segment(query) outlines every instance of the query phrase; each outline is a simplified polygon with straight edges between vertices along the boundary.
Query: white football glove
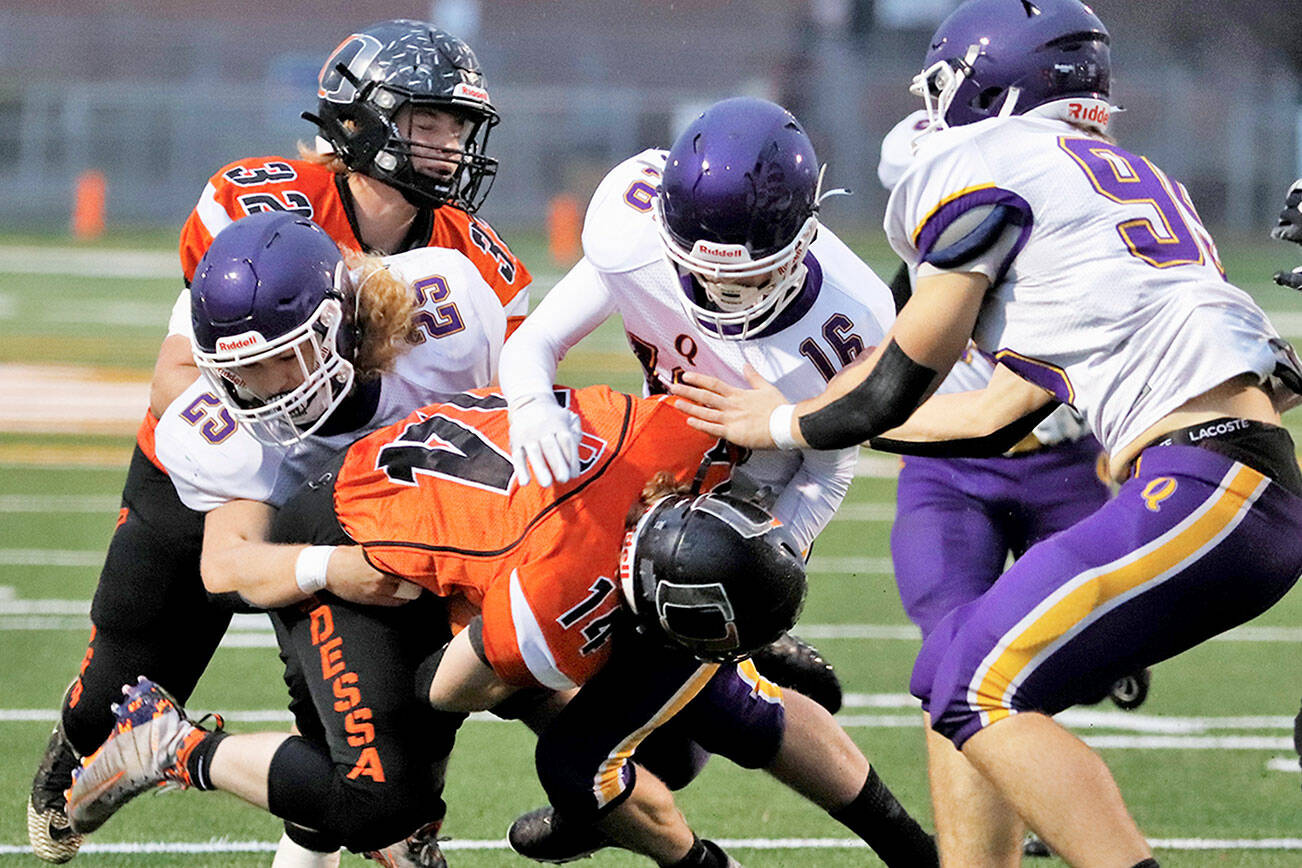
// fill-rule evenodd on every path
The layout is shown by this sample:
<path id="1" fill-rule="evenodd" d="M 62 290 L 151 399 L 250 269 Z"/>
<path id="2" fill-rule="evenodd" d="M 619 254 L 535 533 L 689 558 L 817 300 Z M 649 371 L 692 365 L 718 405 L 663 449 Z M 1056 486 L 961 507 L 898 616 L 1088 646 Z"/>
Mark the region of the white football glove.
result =
<path id="1" fill-rule="evenodd" d="M 579 474 L 580 468 L 578 448 L 582 435 L 580 419 L 575 413 L 558 405 L 551 392 L 526 395 L 513 402 L 509 409 L 511 457 L 520 486 L 530 484 L 530 468 L 539 485 L 545 487 L 557 483 L 565 483 Z"/>

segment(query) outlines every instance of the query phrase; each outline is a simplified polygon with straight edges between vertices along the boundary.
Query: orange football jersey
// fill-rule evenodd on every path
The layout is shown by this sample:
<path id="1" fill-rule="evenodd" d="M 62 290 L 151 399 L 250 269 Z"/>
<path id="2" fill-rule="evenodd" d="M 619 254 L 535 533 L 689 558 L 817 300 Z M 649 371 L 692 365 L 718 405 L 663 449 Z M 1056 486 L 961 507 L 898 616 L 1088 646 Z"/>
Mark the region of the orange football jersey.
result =
<path id="1" fill-rule="evenodd" d="M 311 218 L 341 245 L 356 250 L 362 249 L 339 186 L 346 182 L 324 165 L 301 160 L 269 156 L 243 159 L 222 168 L 211 177 L 180 235 L 180 256 L 185 279 L 188 285 L 197 265 L 217 232 L 236 219 L 261 211 L 286 210 Z M 421 241 L 412 245 L 448 248 L 460 251 L 472 261 L 500 299 L 510 319 L 518 322 L 527 312 L 530 273 L 486 222 L 453 206 L 447 205 L 433 210 L 427 238 L 421 228 Z"/>
<path id="2" fill-rule="evenodd" d="M 335 483 L 335 507 L 340 523 L 376 567 L 418 583 L 444 596 L 459 594 L 482 609 L 485 650 L 495 671 L 508 682 L 561 689 L 583 683 L 605 663 L 611 621 L 619 608 L 618 561 L 627 515 L 650 478 L 664 470 L 686 484 L 701 475 L 706 489 L 726 477 L 731 455 L 717 440 L 687 426 L 686 417 L 663 398 L 641 399 L 596 386 L 577 390 L 557 388 L 557 399 L 581 416 L 581 473 L 566 484 L 518 486 L 510 459 L 507 411 L 502 395 L 486 390 L 455 396 L 451 403 L 423 407 L 401 422 L 375 432 L 351 447 Z"/>

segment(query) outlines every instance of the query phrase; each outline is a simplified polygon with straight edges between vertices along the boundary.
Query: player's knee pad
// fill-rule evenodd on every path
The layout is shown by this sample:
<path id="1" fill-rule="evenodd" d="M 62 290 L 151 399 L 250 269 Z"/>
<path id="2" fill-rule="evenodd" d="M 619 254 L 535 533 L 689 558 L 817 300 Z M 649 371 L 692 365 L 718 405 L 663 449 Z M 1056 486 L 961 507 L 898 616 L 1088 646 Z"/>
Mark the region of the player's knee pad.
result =
<path id="1" fill-rule="evenodd" d="M 391 762 L 384 767 L 384 774 L 355 774 L 355 768 L 332 762 L 324 747 L 300 737 L 291 737 L 275 752 L 268 777 L 269 807 L 276 815 L 324 835 L 338 845 L 356 851 L 378 850 L 405 837 L 411 830 L 443 816 L 444 806 L 428 772 L 428 764 Z M 325 840 L 302 844 L 312 849 L 324 848 Z"/>
<path id="2" fill-rule="evenodd" d="M 441 818 L 444 812 L 441 800 L 427 788 L 416 785 L 412 775 L 403 776 L 408 783 L 391 778 L 380 784 L 372 782 L 359 783 L 359 779 L 349 779 L 346 769 L 338 768 L 332 783 L 329 815 L 331 821 L 327 828 L 337 833 L 342 845 L 355 852 L 381 849 L 402 839 L 414 829 L 430 821 Z"/>
<path id="3" fill-rule="evenodd" d="M 771 764 L 781 747 L 786 721 L 780 690 L 761 676 L 750 661 L 746 660 L 734 666 L 722 666 L 705 689 L 689 704 L 684 722 L 691 737 L 709 752 L 718 754 L 745 768 L 764 768 Z"/>

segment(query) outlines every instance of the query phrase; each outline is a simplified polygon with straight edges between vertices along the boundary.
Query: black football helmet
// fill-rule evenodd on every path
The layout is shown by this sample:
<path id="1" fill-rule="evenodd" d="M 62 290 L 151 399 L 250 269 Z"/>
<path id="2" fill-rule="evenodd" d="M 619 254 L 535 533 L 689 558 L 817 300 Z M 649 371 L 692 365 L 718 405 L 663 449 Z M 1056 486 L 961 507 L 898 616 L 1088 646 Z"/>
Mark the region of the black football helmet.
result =
<path id="1" fill-rule="evenodd" d="M 795 537 L 760 507 L 731 496 L 710 494 L 695 496 L 670 495 L 654 502 L 627 536 L 621 554 L 621 592 L 641 632 L 658 633 L 701 659 L 720 662 L 739 660 L 770 643 L 794 625 L 803 607 L 807 589 L 803 557 Z"/>
<path id="2" fill-rule="evenodd" d="M 473 213 L 486 198 L 497 170 L 497 160 L 485 155 L 489 133 L 500 117 L 490 101 L 475 53 L 464 41 L 423 21 L 399 19 L 377 23 L 347 37 L 330 55 L 319 74 L 317 114 L 303 112 L 303 117 L 319 127 L 320 133 L 347 167 L 397 188 L 414 206 L 435 208 L 449 203 Z M 446 110 L 467 122 L 455 171 L 443 177 L 415 171 L 412 156 L 420 157 L 422 148 L 396 122 L 399 112 L 406 107 Z M 447 159 L 447 153 L 440 150 L 427 156 Z"/>

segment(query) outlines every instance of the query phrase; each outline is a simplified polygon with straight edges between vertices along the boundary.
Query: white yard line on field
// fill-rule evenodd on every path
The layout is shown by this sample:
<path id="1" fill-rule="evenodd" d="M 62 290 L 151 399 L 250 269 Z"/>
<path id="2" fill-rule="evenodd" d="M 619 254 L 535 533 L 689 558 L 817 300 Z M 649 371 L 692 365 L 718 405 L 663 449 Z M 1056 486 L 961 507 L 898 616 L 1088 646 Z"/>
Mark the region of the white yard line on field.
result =
<path id="1" fill-rule="evenodd" d="M 118 496 L 53 495 L 9 494 L 0 496 L 0 514 L 13 513 L 65 514 L 72 513 L 115 513 L 121 504 Z"/>
<path id="2" fill-rule="evenodd" d="M 82 630 L 88 626 L 89 600 L 52 598 L 21 599 L 13 586 L 0 585 L 0 630 Z M 915 626 L 904 624 L 833 624 L 801 623 L 794 631 L 806 639 L 918 641 L 921 635 Z M 104 555 L 97 550 L 52 550 L 0 549 L 0 565 L 99 567 Z M 269 623 L 262 614 L 235 615 L 227 637 L 228 645 L 235 647 L 275 647 Z M 1302 643 L 1302 627 L 1277 627 L 1245 625 L 1209 640 L 1219 642 Z"/>
<path id="3" fill-rule="evenodd" d="M 138 372 L 126 377 L 94 367 L 0 364 L 0 431 L 19 432 L 56 431 L 66 433 L 130 434 L 136 430 L 148 404 L 149 393 L 148 372 Z"/>
<path id="4" fill-rule="evenodd" d="M 127 855 L 170 854 L 267 853 L 276 851 L 277 843 L 270 841 L 233 841 L 226 839 L 211 839 L 205 842 L 157 842 L 85 843 L 78 852 Z M 1150 839 L 1149 843 L 1155 850 L 1187 851 L 1302 850 L 1302 838 L 1171 838 L 1167 839 Z M 728 850 L 761 850 L 862 849 L 867 846 L 862 840 L 850 838 L 716 838 L 717 843 Z M 510 850 L 504 839 L 452 839 L 440 840 L 441 849 L 448 851 Z M 0 855 L 28 855 L 31 845 L 25 844 L 0 844 Z"/>
<path id="5" fill-rule="evenodd" d="M 181 284 L 181 270 L 178 254 L 173 250 L 88 249 L 72 247 L 17 246 L 4 245 L 0 247 L 0 273 L 13 274 L 52 274 L 79 277 L 114 277 L 136 279 L 175 278 Z"/>

